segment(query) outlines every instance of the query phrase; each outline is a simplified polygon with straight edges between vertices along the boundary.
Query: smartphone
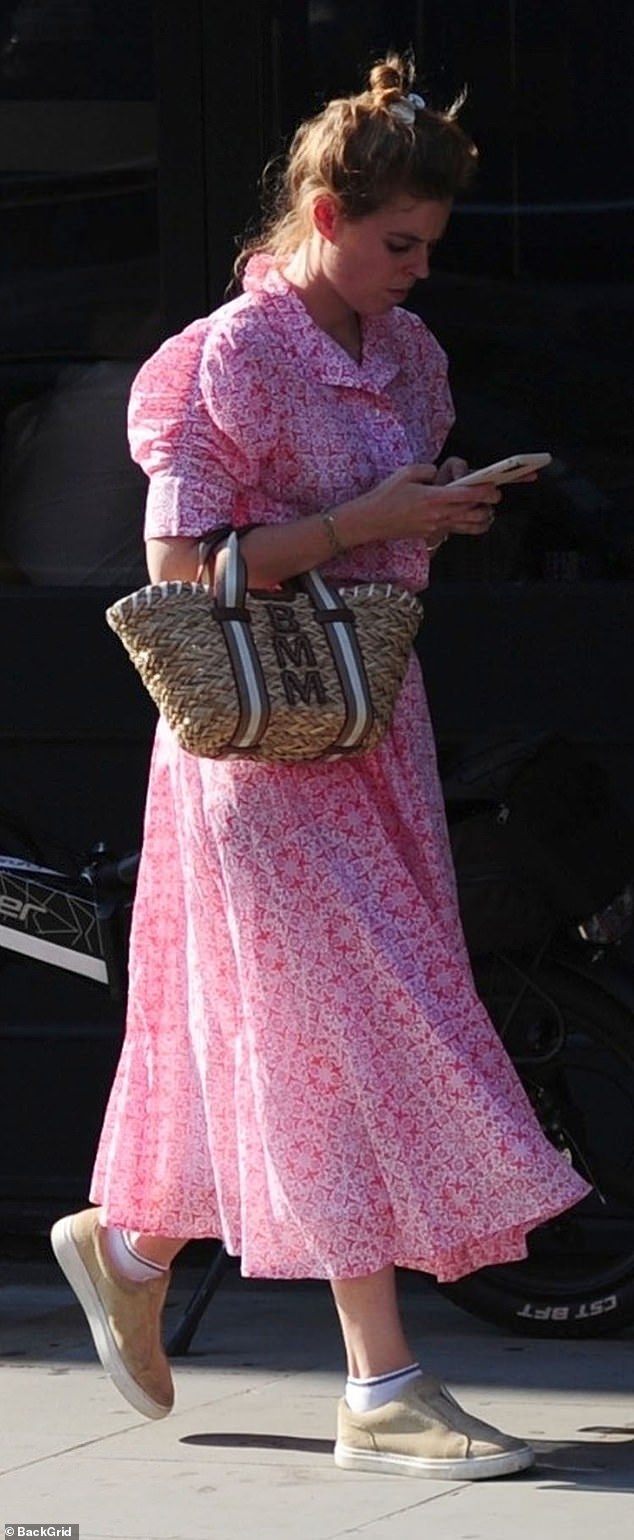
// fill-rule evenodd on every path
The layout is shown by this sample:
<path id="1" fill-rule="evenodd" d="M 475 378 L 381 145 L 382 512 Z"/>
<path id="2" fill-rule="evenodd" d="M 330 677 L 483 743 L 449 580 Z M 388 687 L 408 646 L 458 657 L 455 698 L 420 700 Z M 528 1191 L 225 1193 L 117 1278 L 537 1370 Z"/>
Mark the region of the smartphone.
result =
<path id="1" fill-rule="evenodd" d="M 452 486 L 470 485 L 488 482 L 503 486 L 521 477 L 527 472 L 540 470 L 551 462 L 552 456 L 547 452 L 534 452 L 536 453 L 517 454 L 469 473 L 453 481 Z"/>

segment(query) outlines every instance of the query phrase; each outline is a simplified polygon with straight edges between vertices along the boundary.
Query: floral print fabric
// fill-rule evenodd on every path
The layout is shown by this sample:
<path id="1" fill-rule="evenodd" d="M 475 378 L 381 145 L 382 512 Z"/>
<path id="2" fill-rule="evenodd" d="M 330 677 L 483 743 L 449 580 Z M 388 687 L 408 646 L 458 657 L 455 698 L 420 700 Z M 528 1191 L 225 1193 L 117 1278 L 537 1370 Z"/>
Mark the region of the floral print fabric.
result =
<path id="1" fill-rule="evenodd" d="M 474 989 L 460 925 L 432 735 L 419 665 L 413 657 L 389 733 L 376 751 L 352 760 L 289 766 L 199 760 L 181 751 L 164 723 L 159 724 L 152 763 L 131 946 L 128 1027 L 97 1154 L 91 1197 L 104 1205 L 106 1222 L 165 1236 L 220 1236 L 247 1276 L 347 1277 L 368 1274 L 393 1261 L 446 1279 L 525 1254 L 525 1232 L 583 1197 L 587 1187 L 543 1137 L 530 1105 Z M 364 322 L 362 365 L 357 365 L 311 321 L 302 303 L 266 258 L 250 262 L 245 295 L 169 341 L 142 369 L 131 396 L 130 433 L 133 452 L 150 476 L 147 535 L 200 534 L 216 525 L 294 519 L 363 492 L 402 464 L 437 458 L 452 420 L 444 354 L 419 320 L 400 310 Z M 418 591 L 428 582 L 425 542 L 393 541 L 348 552 L 326 567 L 334 577 L 391 579 Z"/>

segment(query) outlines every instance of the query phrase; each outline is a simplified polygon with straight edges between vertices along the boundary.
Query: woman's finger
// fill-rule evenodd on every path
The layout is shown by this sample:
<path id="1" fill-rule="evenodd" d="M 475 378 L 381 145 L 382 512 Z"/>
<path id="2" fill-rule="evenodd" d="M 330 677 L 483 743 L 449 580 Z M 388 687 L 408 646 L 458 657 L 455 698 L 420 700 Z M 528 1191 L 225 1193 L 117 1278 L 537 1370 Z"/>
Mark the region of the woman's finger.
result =
<path id="1" fill-rule="evenodd" d="M 427 484 L 433 484 L 436 480 L 437 470 L 435 465 L 427 463 L 415 463 L 408 466 L 405 470 L 404 475 L 404 479 L 409 481 Z"/>
<path id="2" fill-rule="evenodd" d="M 482 506 L 472 511 L 458 512 L 451 520 L 452 532 L 477 535 L 487 533 L 494 523 L 495 514 L 492 508 Z"/>
<path id="3" fill-rule="evenodd" d="M 468 473 L 468 465 L 466 461 L 456 456 L 450 456 L 439 467 L 435 479 L 436 485 L 444 486 L 449 484 L 458 478 Z"/>
<path id="4" fill-rule="evenodd" d="M 445 487 L 437 489 L 450 502 L 463 509 L 470 508 L 475 511 L 480 508 L 496 505 L 502 500 L 502 492 L 493 484 L 484 484 L 476 486 L 463 485 L 451 483 Z"/>

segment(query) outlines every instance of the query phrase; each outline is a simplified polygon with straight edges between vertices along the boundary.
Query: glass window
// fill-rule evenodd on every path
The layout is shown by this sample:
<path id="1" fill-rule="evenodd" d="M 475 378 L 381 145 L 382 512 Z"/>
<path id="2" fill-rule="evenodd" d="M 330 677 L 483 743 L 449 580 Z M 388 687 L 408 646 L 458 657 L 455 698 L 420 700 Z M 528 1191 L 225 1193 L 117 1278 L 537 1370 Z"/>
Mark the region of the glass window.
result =
<path id="1" fill-rule="evenodd" d="M 629 99 L 634 46 L 634 12 L 615 0 L 598 8 L 589 0 L 572 7 L 563 0 L 526 4 L 498 0 L 483 12 L 467 4 L 425 0 L 426 61 L 432 80 L 445 78 L 450 91 L 469 85 L 463 120 L 472 131 L 481 152 L 479 176 L 471 196 L 455 210 L 447 239 L 439 252 L 434 280 L 418 297 L 417 306 L 449 350 L 460 426 L 454 443 L 480 464 L 524 448 L 548 448 L 555 463 L 534 488 L 510 490 L 488 543 L 452 541 L 437 563 L 437 577 L 496 576 L 553 581 L 630 577 L 634 572 L 634 443 L 631 430 L 631 362 L 634 339 L 634 288 L 632 284 L 633 122 Z"/>
<path id="2" fill-rule="evenodd" d="M 493 0 L 484 8 L 466 0 L 421 0 L 416 4 L 353 0 L 313 0 L 308 4 L 303 73 L 286 65 L 286 123 L 334 93 L 356 87 L 370 60 L 391 44 L 415 47 L 421 85 L 433 103 L 444 104 L 468 86 L 462 120 L 480 147 L 480 167 L 474 190 L 456 208 L 429 282 L 415 290 L 414 306 L 447 348 L 459 420 L 450 448 L 483 465 L 521 449 L 549 449 L 554 463 L 536 486 L 506 491 L 503 511 L 486 542 L 457 538 L 436 559 L 436 580 L 500 578 L 555 581 L 628 577 L 634 574 L 634 448 L 631 420 L 634 289 L 632 284 L 633 122 L 630 99 L 633 68 L 634 12 L 619 0 L 533 3 Z M 292 10 L 295 28 L 303 8 L 288 0 L 279 7 L 282 37 Z"/>
<path id="3" fill-rule="evenodd" d="M 3 232 L 0 266 L 2 333 L 0 381 L 0 546 L 3 579 L 36 584 L 130 584 L 144 577 L 141 536 L 145 481 L 128 459 L 125 429 L 127 394 L 138 363 L 159 341 L 156 115 L 151 0 L 23 0 L 0 4 L 0 192 Z"/>

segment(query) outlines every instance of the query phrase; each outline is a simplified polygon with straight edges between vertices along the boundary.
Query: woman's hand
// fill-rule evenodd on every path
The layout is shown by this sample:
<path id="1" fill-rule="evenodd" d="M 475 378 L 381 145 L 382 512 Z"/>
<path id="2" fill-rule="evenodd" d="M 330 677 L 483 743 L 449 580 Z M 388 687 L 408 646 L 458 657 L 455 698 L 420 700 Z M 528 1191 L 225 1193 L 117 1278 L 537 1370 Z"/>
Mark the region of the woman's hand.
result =
<path id="1" fill-rule="evenodd" d="M 397 471 L 371 491 L 340 510 L 342 535 L 345 543 L 345 520 L 352 522 L 355 510 L 363 505 L 368 539 L 385 540 L 403 538 L 423 538 L 429 546 L 436 546 L 451 533 L 475 535 L 487 533 L 493 519 L 493 509 L 501 499 L 501 493 L 494 484 L 484 483 L 474 486 L 456 486 L 454 466 L 460 467 L 459 474 L 466 473 L 465 463 L 457 459 L 451 459 L 439 470 L 432 464 L 414 464 Z"/>

